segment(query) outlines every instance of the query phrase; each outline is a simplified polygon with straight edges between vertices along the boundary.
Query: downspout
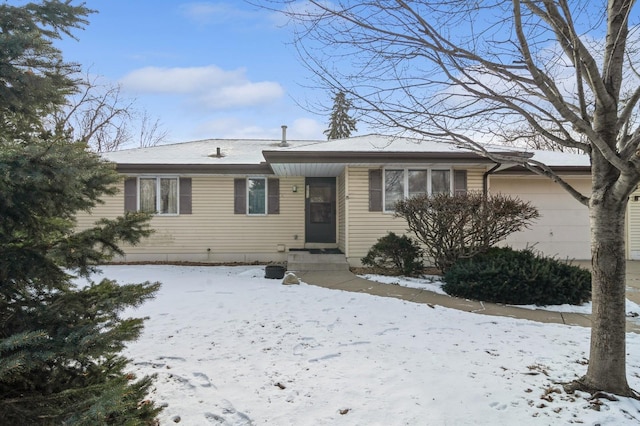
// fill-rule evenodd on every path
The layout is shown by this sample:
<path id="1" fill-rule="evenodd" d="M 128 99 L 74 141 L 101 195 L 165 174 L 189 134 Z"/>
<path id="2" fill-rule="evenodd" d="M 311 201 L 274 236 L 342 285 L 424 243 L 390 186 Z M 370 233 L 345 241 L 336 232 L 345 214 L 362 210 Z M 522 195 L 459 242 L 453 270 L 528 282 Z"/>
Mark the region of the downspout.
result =
<path id="1" fill-rule="evenodd" d="M 350 236 L 349 227 L 350 222 L 349 219 L 349 215 L 350 211 L 349 206 L 349 167 L 345 165 L 344 174 L 344 210 L 345 208 L 344 217 L 344 230 L 345 228 L 344 239 L 345 237 L 344 246 L 345 256 L 347 260 L 347 264 L 349 261 L 349 255 L 350 245 L 349 240 Z"/>
<path id="2" fill-rule="evenodd" d="M 483 174 L 483 180 L 482 185 L 483 183 L 482 189 L 483 193 L 483 197 L 486 198 L 488 194 L 488 181 L 489 175 L 493 173 L 496 170 L 502 165 L 501 163 L 497 163 L 496 165 Z"/>

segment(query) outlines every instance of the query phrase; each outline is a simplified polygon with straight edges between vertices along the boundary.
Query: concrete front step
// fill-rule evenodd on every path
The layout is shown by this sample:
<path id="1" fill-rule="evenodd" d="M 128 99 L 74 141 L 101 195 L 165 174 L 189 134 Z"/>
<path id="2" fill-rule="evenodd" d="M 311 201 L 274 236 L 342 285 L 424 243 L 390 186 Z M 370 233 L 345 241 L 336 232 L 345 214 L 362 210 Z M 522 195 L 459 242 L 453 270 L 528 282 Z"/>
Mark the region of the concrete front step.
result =
<path id="1" fill-rule="evenodd" d="M 349 267 L 347 263 L 342 264 L 330 263 L 314 263 L 287 263 L 287 271 L 297 272 L 318 271 L 348 271 Z"/>
<path id="2" fill-rule="evenodd" d="M 290 252 L 288 255 L 288 262 L 315 263 L 346 263 L 346 258 L 344 254 L 313 254 L 308 252 L 300 251 Z"/>
<path id="3" fill-rule="evenodd" d="M 347 262 L 344 254 L 314 254 L 307 252 L 297 251 L 295 252 L 290 252 L 288 256 L 287 266 L 287 270 L 292 271 L 342 271 L 349 270 L 349 266 Z"/>

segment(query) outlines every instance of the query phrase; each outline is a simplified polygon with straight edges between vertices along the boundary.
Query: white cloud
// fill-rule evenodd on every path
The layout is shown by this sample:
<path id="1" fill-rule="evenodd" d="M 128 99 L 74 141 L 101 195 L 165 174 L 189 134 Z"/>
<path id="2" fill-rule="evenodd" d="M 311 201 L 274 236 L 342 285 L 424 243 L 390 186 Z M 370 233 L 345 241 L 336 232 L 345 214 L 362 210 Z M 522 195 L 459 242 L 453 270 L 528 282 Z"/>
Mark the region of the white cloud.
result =
<path id="1" fill-rule="evenodd" d="M 308 118 L 298 118 L 292 123 L 287 130 L 289 137 L 297 139 L 311 139 L 315 140 L 320 139 L 325 139 L 326 137 L 323 133 L 327 126 L 314 119 Z"/>
<path id="2" fill-rule="evenodd" d="M 192 2 L 180 6 L 181 13 L 190 20 L 201 25 L 205 25 L 225 21 L 232 19 L 237 20 L 250 18 L 255 15 L 251 11 L 238 8 L 237 5 L 221 2 Z"/>
<path id="3" fill-rule="evenodd" d="M 308 118 L 299 118 L 290 123 L 280 123 L 275 126 L 265 126 L 247 123 L 247 121 L 236 117 L 232 118 L 227 117 L 208 121 L 197 128 L 197 133 L 199 137 L 207 138 L 209 137 L 235 139 L 272 139 L 279 140 L 282 135 L 281 125 L 287 125 L 287 139 L 310 140 L 322 140 L 326 138 L 323 134 L 324 126 L 316 120 Z"/>
<path id="4" fill-rule="evenodd" d="M 292 24 L 292 17 L 307 18 L 323 14 L 323 10 L 317 5 L 306 0 L 299 1 L 288 2 L 279 10 L 274 10 L 267 15 L 267 19 L 276 27 L 283 27 L 289 24 Z M 318 3 L 330 8 L 337 8 L 331 1 L 321 1 Z"/>
<path id="5" fill-rule="evenodd" d="M 171 68 L 149 67 L 134 70 L 121 79 L 121 83 L 126 90 L 142 93 L 153 94 L 170 94 L 184 96 L 186 103 L 209 109 L 219 109 L 260 105 L 265 104 L 280 98 L 284 95 L 284 90 L 278 82 L 250 82 L 246 76 L 246 70 L 242 68 L 229 71 L 211 65 L 203 67 L 179 67 Z"/>
<path id="6" fill-rule="evenodd" d="M 206 106 L 217 109 L 251 105 L 264 104 L 281 97 L 284 93 L 283 89 L 278 83 L 272 82 L 260 82 L 256 83 L 246 82 L 241 84 L 236 84 L 220 87 L 219 90 L 213 90 L 201 97 Z"/>
<path id="7" fill-rule="evenodd" d="M 198 137 L 206 138 L 253 139 L 266 139 L 272 136 L 266 132 L 264 128 L 258 125 L 251 125 L 245 120 L 235 117 L 226 117 L 224 118 L 213 119 L 201 124 L 196 131 Z"/>

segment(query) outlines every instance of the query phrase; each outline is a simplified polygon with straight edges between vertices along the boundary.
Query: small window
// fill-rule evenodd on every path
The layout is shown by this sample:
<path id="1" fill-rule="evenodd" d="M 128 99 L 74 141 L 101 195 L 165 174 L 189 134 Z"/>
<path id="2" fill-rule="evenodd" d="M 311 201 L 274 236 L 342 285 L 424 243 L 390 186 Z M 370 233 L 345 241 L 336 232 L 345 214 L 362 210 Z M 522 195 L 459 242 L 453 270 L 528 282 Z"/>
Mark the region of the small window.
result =
<path id="1" fill-rule="evenodd" d="M 247 178 L 247 190 L 248 214 L 262 215 L 266 214 L 267 197 L 266 178 Z"/>
<path id="2" fill-rule="evenodd" d="M 149 178 L 145 177 L 139 179 L 139 186 L 140 190 L 139 197 L 139 210 L 144 212 L 160 214 L 178 214 L 178 178 L 158 177 Z"/>
<path id="3" fill-rule="evenodd" d="M 280 204 L 279 200 L 280 194 L 280 186 L 279 179 L 275 178 L 256 178 L 251 177 L 247 178 L 238 178 L 234 179 L 234 214 L 265 215 L 280 214 Z"/>

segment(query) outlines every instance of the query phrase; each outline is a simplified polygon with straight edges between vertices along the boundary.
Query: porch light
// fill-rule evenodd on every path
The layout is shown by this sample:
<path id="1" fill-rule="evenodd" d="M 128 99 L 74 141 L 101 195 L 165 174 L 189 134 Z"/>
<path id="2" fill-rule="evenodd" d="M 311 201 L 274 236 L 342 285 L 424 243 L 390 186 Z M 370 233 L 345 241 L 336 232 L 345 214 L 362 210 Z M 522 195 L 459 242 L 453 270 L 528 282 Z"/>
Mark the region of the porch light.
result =
<path id="1" fill-rule="evenodd" d="M 294 193 L 298 191 L 298 189 L 297 185 L 293 185 L 292 188 L 292 192 L 294 192 Z"/>

